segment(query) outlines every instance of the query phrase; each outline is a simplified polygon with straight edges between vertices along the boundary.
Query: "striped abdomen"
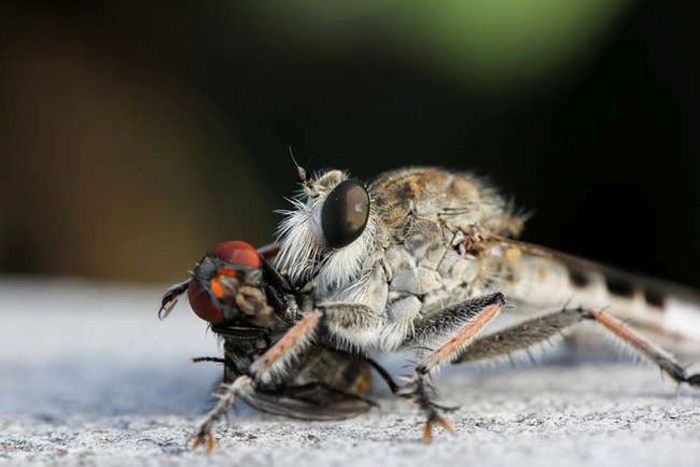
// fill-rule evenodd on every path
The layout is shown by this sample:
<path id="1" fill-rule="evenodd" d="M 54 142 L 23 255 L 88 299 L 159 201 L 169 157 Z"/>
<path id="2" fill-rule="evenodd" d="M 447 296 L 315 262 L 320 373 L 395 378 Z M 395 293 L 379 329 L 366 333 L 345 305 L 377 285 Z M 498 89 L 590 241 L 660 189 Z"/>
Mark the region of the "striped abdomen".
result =
<path id="1" fill-rule="evenodd" d="M 700 294 L 695 291 L 673 284 L 628 273 L 534 245 L 518 242 L 501 248 L 504 276 L 503 290 L 508 297 L 526 311 L 543 312 L 554 307 L 567 304 L 605 310 L 617 317 L 630 322 L 638 328 L 656 336 L 678 352 L 700 352 Z"/>

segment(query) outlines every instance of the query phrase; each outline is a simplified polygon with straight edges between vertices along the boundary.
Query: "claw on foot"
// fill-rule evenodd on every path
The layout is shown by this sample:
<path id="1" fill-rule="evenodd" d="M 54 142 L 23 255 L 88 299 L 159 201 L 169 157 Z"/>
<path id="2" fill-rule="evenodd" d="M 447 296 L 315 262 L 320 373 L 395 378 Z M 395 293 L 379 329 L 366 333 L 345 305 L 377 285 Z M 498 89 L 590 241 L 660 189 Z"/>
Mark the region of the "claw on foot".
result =
<path id="1" fill-rule="evenodd" d="M 690 385 L 700 387 L 700 373 L 687 377 L 685 382 Z"/>
<path id="2" fill-rule="evenodd" d="M 422 440 L 424 444 L 430 444 L 433 438 L 433 424 L 436 423 L 444 429 L 450 433 L 454 433 L 454 426 L 450 420 L 442 416 L 436 415 L 435 417 L 426 421 L 423 432 Z"/>
<path id="3" fill-rule="evenodd" d="M 447 432 L 452 433 L 455 431 L 453 423 L 447 418 L 446 417 L 438 416 L 436 420 L 439 425 L 443 427 Z"/>
<path id="4" fill-rule="evenodd" d="M 432 422 L 430 421 L 426 421 L 423 432 L 422 441 L 425 444 L 430 444 L 432 441 L 433 436 L 432 431 Z"/>
<path id="5" fill-rule="evenodd" d="M 217 444 L 216 439 L 213 433 L 211 431 L 207 432 L 200 432 L 195 438 L 192 447 L 193 450 L 197 448 L 201 445 L 206 444 L 207 453 L 212 453 L 216 448 Z"/>

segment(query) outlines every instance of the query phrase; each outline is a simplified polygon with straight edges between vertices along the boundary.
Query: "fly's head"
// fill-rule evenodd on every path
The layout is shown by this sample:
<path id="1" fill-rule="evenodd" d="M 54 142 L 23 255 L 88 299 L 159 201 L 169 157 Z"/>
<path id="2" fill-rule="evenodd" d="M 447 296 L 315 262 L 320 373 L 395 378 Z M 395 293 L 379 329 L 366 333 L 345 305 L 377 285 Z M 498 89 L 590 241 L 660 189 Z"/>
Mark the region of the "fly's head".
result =
<path id="1" fill-rule="evenodd" d="M 193 312 L 202 319 L 215 325 L 233 321 L 245 321 L 259 326 L 268 327 L 274 323 L 274 312 L 284 312 L 284 293 L 268 283 L 270 267 L 254 247 L 242 241 L 228 241 L 220 244 L 210 253 L 204 256 L 191 273 L 191 278 L 170 288 L 164 295 L 159 315 L 162 319 L 169 314 L 179 297 L 186 292 Z"/>
<path id="2" fill-rule="evenodd" d="M 342 171 L 330 170 L 308 179 L 304 170 L 300 168 L 299 172 L 302 179 L 302 190 L 298 196 L 290 200 L 294 209 L 281 211 L 285 216 L 278 229 L 279 254 L 276 261 L 277 268 L 286 273 L 293 284 L 300 285 L 315 277 L 317 281 L 315 285 L 321 291 L 345 287 L 354 282 L 362 273 L 378 245 L 379 219 L 372 207 L 371 195 L 363 184 Z"/>

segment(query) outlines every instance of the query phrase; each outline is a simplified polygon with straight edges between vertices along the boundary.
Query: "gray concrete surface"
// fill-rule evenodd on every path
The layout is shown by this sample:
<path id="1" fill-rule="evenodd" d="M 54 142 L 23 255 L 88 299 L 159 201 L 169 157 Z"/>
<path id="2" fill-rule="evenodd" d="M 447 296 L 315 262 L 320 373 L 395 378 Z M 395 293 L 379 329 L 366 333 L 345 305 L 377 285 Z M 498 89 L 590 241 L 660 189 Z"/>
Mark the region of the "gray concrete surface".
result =
<path id="1" fill-rule="evenodd" d="M 458 431 L 454 435 L 438 432 L 432 446 L 420 444 L 421 421 L 410 404 L 394 400 L 384 391 L 377 392 L 383 408 L 352 420 L 340 422 L 301 422 L 263 415 L 244 407 L 231 415 L 231 425 L 219 427 L 220 449 L 211 456 L 188 450 L 192 426 L 207 405 L 207 395 L 219 373 L 217 366 L 191 364 L 188 357 L 217 353 L 216 338 L 204 332 L 206 326 L 181 305 L 167 321 L 159 322 L 154 316 L 159 290 L 62 282 L 0 281 L 0 465 L 182 465 L 301 466 L 305 465 L 362 466 L 464 465 L 475 466 L 700 466 L 700 394 L 661 379 L 653 368 L 619 363 L 592 362 L 573 366 L 552 363 L 541 366 L 489 371 L 465 368 L 444 372 L 436 381 L 444 401 L 462 406 L 452 417 Z"/>

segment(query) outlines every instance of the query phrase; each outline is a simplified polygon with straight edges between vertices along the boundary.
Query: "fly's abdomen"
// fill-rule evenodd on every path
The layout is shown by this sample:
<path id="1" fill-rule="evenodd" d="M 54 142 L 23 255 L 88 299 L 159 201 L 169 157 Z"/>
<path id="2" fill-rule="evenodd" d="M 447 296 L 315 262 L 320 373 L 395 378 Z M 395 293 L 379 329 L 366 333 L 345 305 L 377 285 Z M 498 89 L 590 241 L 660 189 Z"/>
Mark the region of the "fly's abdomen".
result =
<path id="1" fill-rule="evenodd" d="M 700 352 L 700 294 L 678 286 L 624 272 L 574 257 L 533 246 L 532 251 L 527 251 L 529 244 L 522 249 L 517 246 L 504 249 L 502 255 L 503 289 L 510 300 L 523 309 L 532 313 L 543 312 L 554 307 L 573 306 L 604 310 L 663 340 L 666 344 L 681 352 Z"/>

